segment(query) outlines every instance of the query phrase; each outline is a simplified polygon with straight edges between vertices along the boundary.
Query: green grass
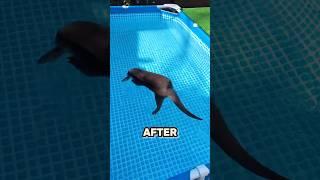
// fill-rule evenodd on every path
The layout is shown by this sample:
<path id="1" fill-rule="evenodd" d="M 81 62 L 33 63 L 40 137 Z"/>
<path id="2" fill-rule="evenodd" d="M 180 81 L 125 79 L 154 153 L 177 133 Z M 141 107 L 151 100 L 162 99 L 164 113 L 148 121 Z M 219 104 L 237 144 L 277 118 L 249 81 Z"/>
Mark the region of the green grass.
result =
<path id="1" fill-rule="evenodd" d="M 210 34 L 210 8 L 208 7 L 203 7 L 199 8 L 183 8 L 183 11 L 195 22 L 208 34 Z"/>

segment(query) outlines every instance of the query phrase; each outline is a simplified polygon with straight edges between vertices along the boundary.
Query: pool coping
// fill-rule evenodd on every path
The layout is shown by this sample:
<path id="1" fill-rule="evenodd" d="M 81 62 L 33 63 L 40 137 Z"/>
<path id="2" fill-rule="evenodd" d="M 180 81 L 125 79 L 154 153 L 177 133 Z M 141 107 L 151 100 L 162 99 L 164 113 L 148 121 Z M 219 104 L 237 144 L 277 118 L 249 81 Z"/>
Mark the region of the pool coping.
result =
<path id="1" fill-rule="evenodd" d="M 147 5 L 145 6 L 110 6 L 110 14 L 115 14 L 134 13 L 142 13 L 155 12 L 159 12 L 180 18 L 185 25 L 210 49 L 210 38 L 208 34 L 196 23 L 187 15 L 182 11 L 175 13 L 168 12 L 160 9 L 161 5 Z"/>

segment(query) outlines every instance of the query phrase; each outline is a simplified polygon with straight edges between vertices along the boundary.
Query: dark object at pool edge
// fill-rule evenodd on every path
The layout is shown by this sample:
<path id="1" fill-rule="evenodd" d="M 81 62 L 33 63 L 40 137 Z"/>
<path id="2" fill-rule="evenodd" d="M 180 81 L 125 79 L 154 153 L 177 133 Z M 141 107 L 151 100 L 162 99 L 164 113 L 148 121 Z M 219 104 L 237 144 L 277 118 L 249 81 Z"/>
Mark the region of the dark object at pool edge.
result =
<path id="1" fill-rule="evenodd" d="M 179 13 L 176 9 L 169 7 L 164 7 L 159 9 L 161 9 L 161 10 L 173 13 L 178 14 Z"/>
<path id="2" fill-rule="evenodd" d="M 176 93 L 173 88 L 173 86 L 170 80 L 164 76 L 137 68 L 133 68 L 128 71 L 127 75 L 128 76 L 121 81 L 126 81 L 132 78 L 132 82 L 136 85 L 141 86 L 145 86 L 149 89 L 155 93 L 155 98 L 157 106 L 155 110 L 151 113 L 154 115 L 159 111 L 165 98 L 168 97 L 172 100 L 179 109 L 187 115 L 195 119 L 202 120 L 202 119 L 193 114 L 185 108 L 180 99 Z"/>
<path id="3" fill-rule="evenodd" d="M 234 160 L 248 170 L 262 177 L 272 180 L 285 180 L 288 179 L 278 174 L 260 163 L 245 150 L 238 141 L 232 134 L 228 128 L 226 123 L 219 110 L 213 103 L 213 100 L 211 100 L 210 105 L 211 112 L 210 117 L 211 121 L 210 125 L 211 133 L 211 137 L 215 142 L 215 143 L 219 145 L 224 152 Z"/>
<path id="4" fill-rule="evenodd" d="M 56 60 L 65 53 L 71 53 L 71 55 L 68 59 L 71 61 L 68 61 L 83 73 L 89 76 L 110 76 L 110 69 L 109 64 L 110 60 L 109 45 L 109 34 L 110 30 L 98 24 L 92 22 L 82 21 L 75 21 L 65 26 L 57 32 L 55 42 L 56 46 L 51 50 L 39 58 L 38 63 L 41 64 L 51 62 Z"/>

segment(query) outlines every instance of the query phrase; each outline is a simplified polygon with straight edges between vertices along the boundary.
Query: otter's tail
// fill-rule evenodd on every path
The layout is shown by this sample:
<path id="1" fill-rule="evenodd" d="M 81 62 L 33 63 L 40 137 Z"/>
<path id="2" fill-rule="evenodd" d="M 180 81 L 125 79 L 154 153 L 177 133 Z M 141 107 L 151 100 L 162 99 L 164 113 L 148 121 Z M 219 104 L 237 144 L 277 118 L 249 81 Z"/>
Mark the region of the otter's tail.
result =
<path id="1" fill-rule="evenodd" d="M 185 107 L 182 103 L 180 99 L 174 90 L 171 90 L 171 92 L 169 96 L 168 96 L 176 105 L 179 109 L 187 115 L 195 119 L 202 120 L 202 119 L 193 114 L 185 108 Z"/>
<path id="2" fill-rule="evenodd" d="M 214 111 L 211 114 L 211 137 L 223 150 L 229 156 L 234 160 L 240 164 L 245 168 L 254 173 L 265 178 L 273 180 L 286 180 L 286 178 L 278 174 L 260 163 L 246 151 L 232 134 L 228 128 L 221 114 L 217 107 L 211 104 L 211 109 Z"/>
<path id="3" fill-rule="evenodd" d="M 64 49 L 58 46 L 54 48 L 39 58 L 41 59 L 38 60 L 38 64 L 42 64 L 54 61 L 55 60 L 59 57 L 64 53 Z"/>

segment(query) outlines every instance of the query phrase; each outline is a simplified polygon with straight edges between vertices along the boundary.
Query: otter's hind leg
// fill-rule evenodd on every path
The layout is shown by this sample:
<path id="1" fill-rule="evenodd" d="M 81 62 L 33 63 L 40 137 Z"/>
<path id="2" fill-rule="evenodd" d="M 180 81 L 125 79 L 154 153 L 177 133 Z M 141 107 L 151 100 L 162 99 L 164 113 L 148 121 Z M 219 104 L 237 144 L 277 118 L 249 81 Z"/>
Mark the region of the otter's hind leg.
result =
<path id="1" fill-rule="evenodd" d="M 156 109 L 151 113 L 154 115 L 159 111 L 162 105 L 164 98 L 165 97 L 160 96 L 156 94 L 155 93 L 155 98 L 157 106 Z"/>
<path id="2" fill-rule="evenodd" d="M 58 46 L 52 49 L 42 56 L 40 58 L 38 61 L 38 64 L 42 64 L 54 61 L 55 60 L 59 57 L 64 53 L 64 49 L 62 47 Z"/>

